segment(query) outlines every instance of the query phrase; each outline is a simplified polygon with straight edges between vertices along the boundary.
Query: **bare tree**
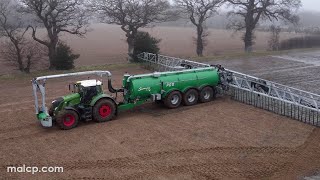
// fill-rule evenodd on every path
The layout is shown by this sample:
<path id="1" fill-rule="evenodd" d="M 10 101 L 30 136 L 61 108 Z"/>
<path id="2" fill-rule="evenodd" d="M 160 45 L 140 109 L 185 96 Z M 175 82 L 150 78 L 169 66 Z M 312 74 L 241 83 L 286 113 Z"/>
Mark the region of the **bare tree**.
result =
<path id="1" fill-rule="evenodd" d="M 35 61 L 35 56 L 39 57 L 41 51 L 38 50 L 34 44 L 25 38 L 25 35 L 27 31 L 25 27 L 24 20 L 21 14 L 17 13 L 17 7 L 18 7 L 16 2 L 11 0 L 2 0 L 0 3 L 0 36 L 4 37 L 5 39 L 2 44 L 1 50 L 0 52 L 3 59 L 12 63 L 22 72 L 30 73 L 31 64 L 34 59 Z"/>
<path id="2" fill-rule="evenodd" d="M 3 59 L 11 64 L 16 67 L 18 67 L 21 72 L 30 73 L 31 68 L 34 64 L 38 63 L 43 60 L 43 58 L 45 55 L 46 50 L 39 46 L 38 45 L 35 41 L 26 39 L 24 38 L 23 40 L 19 42 L 18 47 L 17 49 L 17 45 L 12 43 L 11 41 L 5 41 L 1 43 L 1 48 L 0 52 Z"/>
<path id="3" fill-rule="evenodd" d="M 32 36 L 34 40 L 48 48 L 48 54 L 50 65 L 49 69 L 55 69 L 56 48 L 59 41 L 59 36 L 62 32 L 82 37 L 87 31 L 88 21 L 88 17 L 84 5 L 84 0 L 21 0 L 25 7 L 23 11 L 34 15 L 36 19 L 36 24 L 28 26 L 32 29 Z M 47 32 L 47 38 L 42 39 L 37 36 L 37 26 L 44 27 Z"/>
<path id="4" fill-rule="evenodd" d="M 298 23 L 298 16 L 294 15 L 295 10 L 297 10 L 301 5 L 301 0 L 226 0 L 233 6 L 233 10 L 229 12 L 229 15 L 236 16 L 234 20 L 230 26 L 236 30 L 245 30 L 245 35 L 244 33 L 243 39 L 245 46 L 245 52 L 251 52 L 252 50 L 254 35 L 254 31 L 258 24 L 260 20 L 268 20 L 270 21 L 277 20 L 275 21 L 282 20 L 292 23 Z"/>
<path id="5" fill-rule="evenodd" d="M 175 0 L 175 4 L 176 3 L 178 7 L 182 9 L 183 13 L 187 14 L 189 18 L 193 25 L 195 25 L 197 29 L 197 33 L 196 44 L 197 46 L 196 51 L 198 56 L 203 56 L 203 52 L 205 44 L 204 42 L 206 37 L 208 36 L 208 34 L 205 30 L 205 21 L 209 18 L 213 16 L 217 9 L 217 8 L 221 6 L 223 2 L 223 0 Z"/>
<path id="6" fill-rule="evenodd" d="M 274 51 L 278 51 L 280 48 L 280 37 L 281 27 L 279 26 L 271 25 L 269 30 L 271 35 L 270 34 L 270 38 L 268 42 L 269 50 Z"/>
<path id="7" fill-rule="evenodd" d="M 173 13 L 170 11 L 168 11 L 170 5 L 167 0 L 93 0 L 91 3 L 92 10 L 98 13 L 99 17 L 103 23 L 113 24 L 120 25 L 122 30 L 125 32 L 127 38 L 128 48 L 128 60 L 133 61 L 134 44 L 137 33 L 139 28 L 144 27 L 152 23 L 156 23 L 168 21 L 173 17 Z"/>

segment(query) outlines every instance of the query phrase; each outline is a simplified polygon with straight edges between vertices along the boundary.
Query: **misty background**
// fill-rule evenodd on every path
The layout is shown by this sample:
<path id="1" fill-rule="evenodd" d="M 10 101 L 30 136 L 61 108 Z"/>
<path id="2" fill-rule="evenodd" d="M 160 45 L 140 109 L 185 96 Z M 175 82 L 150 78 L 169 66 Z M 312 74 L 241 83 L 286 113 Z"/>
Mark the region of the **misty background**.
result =
<path id="1" fill-rule="evenodd" d="M 284 31 L 288 28 L 292 30 L 302 31 L 305 29 L 317 28 L 320 27 L 320 20 L 319 22 L 320 16 L 320 0 L 301 0 L 302 4 L 302 6 L 297 13 L 299 15 L 300 19 L 298 26 L 294 26 L 280 21 L 278 22 L 262 22 L 257 30 L 265 30 L 269 28 L 272 24 L 281 26 Z M 226 29 L 230 20 L 230 18 L 228 18 L 228 13 L 229 7 L 225 6 L 218 11 L 215 16 L 211 18 L 206 22 L 206 26 L 209 28 L 222 29 Z M 173 22 L 168 22 L 162 23 L 159 25 L 166 26 L 174 26 L 193 27 L 193 26 L 188 18 L 189 17 L 186 17 Z"/>

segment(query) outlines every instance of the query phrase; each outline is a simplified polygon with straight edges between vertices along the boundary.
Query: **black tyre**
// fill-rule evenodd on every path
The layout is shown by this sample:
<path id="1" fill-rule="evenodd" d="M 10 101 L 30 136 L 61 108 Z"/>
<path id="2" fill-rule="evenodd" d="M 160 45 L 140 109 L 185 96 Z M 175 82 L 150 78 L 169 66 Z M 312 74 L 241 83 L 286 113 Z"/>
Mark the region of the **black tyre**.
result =
<path id="1" fill-rule="evenodd" d="M 211 101 L 215 98 L 215 90 L 212 88 L 208 86 L 206 87 L 204 87 L 200 92 L 199 100 L 203 103 Z"/>
<path id="2" fill-rule="evenodd" d="M 59 112 L 56 119 L 56 122 L 60 128 L 64 130 L 68 130 L 74 128 L 78 125 L 79 121 L 79 117 L 78 113 L 73 110 L 63 110 Z"/>
<path id="3" fill-rule="evenodd" d="M 114 102 L 110 99 L 102 99 L 98 101 L 93 108 L 93 120 L 97 122 L 104 122 L 109 121 L 114 118 L 114 117 L 116 113 L 116 106 Z"/>
<path id="4" fill-rule="evenodd" d="M 58 107 L 61 103 L 62 102 L 65 100 L 61 97 L 56 99 L 52 102 L 52 103 L 50 107 L 48 112 L 51 117 L 54 116 L 54 112 L 56 107 Z"/>
<path id="5" fill-rule="evenodd" d="M 48 114 L 52 117 L 54 114 L 54 108 L 56 108 L 52 105 L 51 105 L 48 111 Z"/>
<path id="6" fill-rule="evenodd" d="M 167 96 L 164 101 L 165 106 L 172 109 L 175 108 L 179 107 L 182 101 L 182 97 L 181 93 L 177 91 L 174 91 L 172 92 L 168 95 Z"/>
<path id="7" fill-rule="evenodd" d="M 183 99 L 184 105 L 189 106 L 197 104 L 199 95 L 198 91 L 194 89 L 192 89 L 188 90 L 183 96 Z"/>

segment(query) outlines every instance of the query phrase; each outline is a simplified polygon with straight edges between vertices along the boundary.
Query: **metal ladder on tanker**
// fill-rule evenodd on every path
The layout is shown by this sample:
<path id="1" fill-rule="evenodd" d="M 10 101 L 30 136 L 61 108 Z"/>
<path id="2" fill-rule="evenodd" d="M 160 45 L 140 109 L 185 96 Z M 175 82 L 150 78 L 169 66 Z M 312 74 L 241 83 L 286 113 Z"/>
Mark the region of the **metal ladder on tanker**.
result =
<path id="1" fill-rule="evenodd" d="M 266 110 L 301 121 L 301 122 L 320 127 L 320 95 L 308 92 L 263 79 L 227 69 L 223 69 L 223 73 L 227 74 L 232 79 L 227 83 L 228 91 L 222 90 L 218 91 L 224 95 L 229 95 L 234 100 Z M 210 64 L 201 63 L 189 60 L 178 58 L 144 52 L 138 55 L 138 57 L 142 62 L 143 66 L 148 69 L 161 72 L 172 71 L 177 71 L 185 69 L 189 69 L 210 67 Z"/>

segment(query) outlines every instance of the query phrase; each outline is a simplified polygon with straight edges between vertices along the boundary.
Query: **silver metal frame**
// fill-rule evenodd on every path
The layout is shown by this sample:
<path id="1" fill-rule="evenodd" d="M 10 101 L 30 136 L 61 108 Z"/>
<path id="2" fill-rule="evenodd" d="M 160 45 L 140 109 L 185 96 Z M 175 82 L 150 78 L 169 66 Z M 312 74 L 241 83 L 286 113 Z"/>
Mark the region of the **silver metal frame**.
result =
<path id="1" fill-rule="evenodd" d="M 229 92 L 221 91 L 229 95 L 234 99 L 241 102 L 253 105 L 258 102 L 261 103 L 261 108 L 269 110 L 273 112 L 301 120 L 301 121 L 309 119 L 309 124 L 320 126 L 320 95 L 305 91 L 294 88 L 270 81 L 231 70 L 225 69 L 220 71 L 220 75 L 226 74 L 230 76 L 230 81 L 228 81 L 228 85 L 231 89 Z M 182 69 L 180 68 L 199 68 L 210 67 L 211 65 L 183 59 L 172 57 L 147 53 L 142 53 L 137 57 L 148 66 L 147 67 L 157 71 L 177 71 Z M 279 109 L 271 108 L 265 106 L 276 105 L 272 102 L 279 102 L 284 103 L 283 108 L 281 105 L 281 114 Z M 265 103 L 267 100 L 273 100 L 269 103 Z M 261 97 L 267 98 L 262 102 Z M 289 111 L 295 111 L 293 114 Z M 186 63 L 189 66 L 185 66 Z"/>
<path id="2" fill-rule="evenodd" d="M 189 67 L 190 68 L 197 68 L 210 67 L 210 65 L 202 63 L 192 61 L 179 58 L 172 57 L 168 56 L 161 55 L 149 53 L 148 53 L 145 52 L 138 55 L 138 58 L 149 65 L 153 65 L 155 70 L 163 72 L 172 71 L 183 70 Z"/>
<path id="3" fill-rule="evenodd" d="M 49 115 L 48 110 L 46 106 L 46 93 L 45 89 L 46 81 L 49 79 L 59 78 L 75 76 L 92 75 L 98 75 L 96 76 L 111 78 L 112 74 L 108 71 L 87 71 L 85 72 L 80 72 L 63 74 L 44 76 L 35 78 L 32 80 L 32 84 L 33 92 L 35 103 L 35 111 L 37 115 L 38 115 L 40 111 L 46 114 L 48 118 L 45 120 L 41 121 L 41 124 L 45 127 L 51 127 L 52 125 L 52 119 Z M 38 89 L 41 95 L 41 109 L 39 109 L 39 106 Z"/>

